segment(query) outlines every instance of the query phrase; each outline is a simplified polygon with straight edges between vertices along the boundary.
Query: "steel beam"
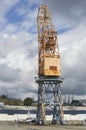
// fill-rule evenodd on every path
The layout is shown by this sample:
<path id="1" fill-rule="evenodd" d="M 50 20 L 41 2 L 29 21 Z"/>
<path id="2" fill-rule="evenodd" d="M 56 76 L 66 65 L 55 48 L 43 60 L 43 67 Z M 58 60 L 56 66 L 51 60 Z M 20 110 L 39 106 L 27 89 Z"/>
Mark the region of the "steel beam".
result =
<path id="1" fill-rule="evenodd" d="M 45 124 L 46 122 L 46 106 L 48 106 L 53 109 L 50 110 L 53 112 L 52 123 L 53 124 L 62 124 L 63 122 L 63 113 L 62 102 L 61 95 L 61 91 L 60 82 L 61 84 L 63 80 L 61 78 L 57 77 L 39 77 L 41 78 L 36 78 L 36 82 L 38 85 L 38 96 L 37 111 L 37 117 L 36 115 L 37 124 Z"/>

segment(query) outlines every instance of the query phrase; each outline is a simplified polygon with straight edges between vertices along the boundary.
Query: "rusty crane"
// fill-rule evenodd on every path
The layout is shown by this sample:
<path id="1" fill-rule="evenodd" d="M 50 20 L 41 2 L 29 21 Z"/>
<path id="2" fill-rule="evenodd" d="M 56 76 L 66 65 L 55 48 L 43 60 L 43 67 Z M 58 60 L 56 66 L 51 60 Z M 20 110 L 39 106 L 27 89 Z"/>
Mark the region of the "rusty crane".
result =
<path id="1" fill-rule="evenodd" d="M 41 5 L 38 10 L 37 20 L 38 28 L 38 78 L 36 78 L 36 82 L 38 85 L 38 98 L 37 109 L 37 113 L 36 120 L 38 124 L 44 124 L 46 121 L 46 106 L 49 106 L 53 112 L 52 123 L 55 124 L 58 122 L 60 125 L 63 121 L 63 112 L 62 101 L 61 90 L 60 83 L 62 83 L 62 79 L 60 78 L 61 74 L 60 56 L 59 51 L 57 36 L 57 31 L 56 31 L 54 26 L 52 22 L 52 18 L 49 11 L 48 6 L 44 5 Z"/>

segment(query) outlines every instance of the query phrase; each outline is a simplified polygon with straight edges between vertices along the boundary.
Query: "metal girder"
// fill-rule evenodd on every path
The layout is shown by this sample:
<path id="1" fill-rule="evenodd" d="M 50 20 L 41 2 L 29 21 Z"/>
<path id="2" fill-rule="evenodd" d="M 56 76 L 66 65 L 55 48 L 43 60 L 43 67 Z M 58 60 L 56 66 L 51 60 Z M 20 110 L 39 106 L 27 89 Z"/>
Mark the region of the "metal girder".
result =
<path id="1" fill-rule="evenodd" d="M 58 77 L 39 77 L 41 78 L 37 78 L 36 81 L 37 82 L 39 87 L 38 88 L 38 98 L 37 113 L 37 123 L 40 124 L 44 124 L 46 121 L 46 106 L 48 106 L 53 109 L 50 110 L 53 112 L 52 123 L 53 124 L 57 124 L 57 123 L 61 124 L 63 120 L 63 109 L 62 104 L 61 91 L 60 84 L 62 81 L 62 79 Z"/>
<path id="2" fill-rule="evenodd" d="M 37 20 L 38 26 L 38 67 L 39 65 L 38 70 L 38 75 L 41 76 L 45 75 L 46 76 L 60 76 L 61 74 L 60 58 L 59 50 L 58 45 L 57 37 L 57 33 L 52 22 L 52 20 L 48 7 L 45 5 L 41 5 L 38 10 Z"/>

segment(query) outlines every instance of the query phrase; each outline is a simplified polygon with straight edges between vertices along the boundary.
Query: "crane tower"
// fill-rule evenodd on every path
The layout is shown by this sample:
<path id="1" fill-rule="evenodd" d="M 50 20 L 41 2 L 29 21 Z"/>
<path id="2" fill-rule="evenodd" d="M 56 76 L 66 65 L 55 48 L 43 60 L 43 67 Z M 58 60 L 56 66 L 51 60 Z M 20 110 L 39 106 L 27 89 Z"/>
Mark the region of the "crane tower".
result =
<path id="1" fill-rule="evenodd" d="M 51 108 L 53 115 L 52 119 L 52 123 L 55 124 L 58 122 L 60 124 L 62 123 L 63 117 L 62 99 L 61 94 L 61 90 L 60 83 L 62 83 L 62 79 L 60 77 L 61 73 L 60 58 L 59 50 L 58 45 L 57 36 L 57 32 L 54 27 L 51 16 L 49 12 L 48 6 L 44 5 L 41 5 L 38 10 L 37 20 L 38 28 L 38 78 L 36 78 L 36 82 L 38 85 L 38 95 L 37 112 L 36 119 L 38 124 L 44 124 L 46 121 L 46 106 L 48 106 Z"/>

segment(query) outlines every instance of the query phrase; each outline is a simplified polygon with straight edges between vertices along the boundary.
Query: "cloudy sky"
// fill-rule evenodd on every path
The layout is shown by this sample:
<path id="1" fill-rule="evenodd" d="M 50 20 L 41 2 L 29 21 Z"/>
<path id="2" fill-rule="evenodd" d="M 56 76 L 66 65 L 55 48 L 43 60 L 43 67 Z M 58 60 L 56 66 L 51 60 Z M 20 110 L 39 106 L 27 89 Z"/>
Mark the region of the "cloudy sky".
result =
<path id="1" fill-rule="evenodd" d="M 62 88 L 62 93 L 65 94 L 74 94 L 83 96 L 86 95 L 86 0 L 0 0 L 0 95 L 4 94 L 9 96 L 10 97 L 22 98 L 23 99 L 28 96 L 35 97 L 33 98 L 37 97 L 37 85 L 35 81 L 34 77 L 37 76 L 37 55 L 38 51 L 37 49 L 38 45 L 37 36 L 37 19 L 36 21 L 38 8 L 41 4 L 46 4 L 49 8 L 52 16 L 55 27 L 58 32 L 58 39 L 61 57 L 62 78 L 63 76 L 64 80 L 65 81 L 61 84 Z"/>

